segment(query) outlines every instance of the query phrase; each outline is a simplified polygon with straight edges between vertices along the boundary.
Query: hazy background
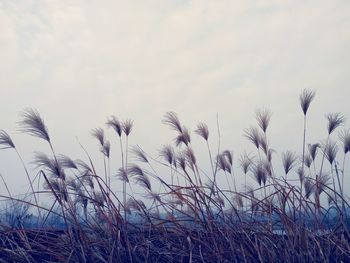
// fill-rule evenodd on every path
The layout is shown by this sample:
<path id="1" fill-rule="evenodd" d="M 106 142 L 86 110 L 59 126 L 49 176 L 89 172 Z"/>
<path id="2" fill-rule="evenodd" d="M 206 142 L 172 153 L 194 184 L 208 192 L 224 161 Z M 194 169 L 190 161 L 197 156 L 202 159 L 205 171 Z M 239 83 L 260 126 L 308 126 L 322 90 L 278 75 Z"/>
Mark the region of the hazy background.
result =
<path id="1" fill-rule="evenodd" d="M 68 154 L 73 158 L 86 158 L 75 139 L 76 135 L 92 155 L 95 162 L 103 164 L 97 143 L 89 134 L 92 128 L 104 126 L 107 116 L 113 114 L 122 119 L 129 118 L 134 120 L 135 126 L 130 138 L 130 144 L 138 144 L 155 156 L 162 144 L 170 142 L 175 134 L 161 123 L 162 116 L 169 110 L 176 111 L 183 122 L 193 131 L 198 121 L 206 121 L 211 129 L 212 148 L 216 142 L 216 114 L 219 114 L 223 147 L 233 150 L 236 158 L 245 150 L 254 150 L 242 136 L 243 130 L 253 124 L 255 108 L 268 107 L 273 113 L 268 134 L 271 145 L 279 154 L 286 149 L 302 151 L 302 113 L 297 99 L 302 88 L 313 88 L 318 92 L 309 112 L 309 130 L 306 142 L 317 142 L 326 136 L 324 113 L 337 110 L 350 117 L 349 99 L 350 67 L 350 2 L 337 0 L 301 1 L 97 1 L 30 1 L 0 0 L 0 127 L 11 134 L 26 162 L 30 163 L 34 150 L 49 150 L 44 142 L 17 132 L 18 113 L 28 106 L 38 109 L 45 120 L 57 152 Z M 0 171 L 13 192 L 20 193 L 27 186 L 25 176 L 18 160 L 12 150 L 0 151 Z M 205 145 L 192 134 L 201 167 L 209 167 Z M 112 142 L 113 174 L 119 166 L 118 146 L 112 131 L 107 132 Z M 280 156 L 276 155 L 274 162 L 280 167 Z M 0 191 L 4 194 L 4 188 L 1 184 Z M 121 184 L 115 179 L 113 184 Z"/>

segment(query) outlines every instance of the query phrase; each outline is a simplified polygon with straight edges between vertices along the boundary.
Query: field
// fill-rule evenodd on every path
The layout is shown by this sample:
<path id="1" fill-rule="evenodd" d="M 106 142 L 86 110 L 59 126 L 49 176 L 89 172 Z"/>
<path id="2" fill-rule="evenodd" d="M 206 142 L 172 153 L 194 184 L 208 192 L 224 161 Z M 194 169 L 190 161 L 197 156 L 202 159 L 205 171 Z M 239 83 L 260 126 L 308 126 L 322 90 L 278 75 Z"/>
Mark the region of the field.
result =
<path id="1" fill-rule="evenodd" d="M 7 191 L 0 196 L 8 205 L 1 211 L 0 262 L 350 262 L 349 230 L 350 222 L 350 211 L 348 193 L 344 180 L 347 175 L 347 157 L 350 150 L 350 131 L 343 128 L 346 118 L 340 113 L 326 113 L 325 125 L 327 137 L 312 143 L 307 141 L 308 110 L 315 96 L 315 91 L 303 90 L 299 98 L 304 130 L 299 153 L 287 150 L 279 154 L 270 147 L 268 130 L 271 116 L 269 109 L 256 110 L 256 125 L 243 131 L 245 137 L 256 149 L 251 153 L 244 153 L 234 158 L 233 153 L 219 143 L 215 148 L 211 147 L 209 129 L 205 123 L 198 123 L 193 136 L 199 136 L 207 149 L 206 153 L 209 170 L 201 168 L 198 164 L 196 150 L 192 145 L 190 132 L 174 112 L 165 113 L 162 123 L 174 131 L 175 137 L 171 144 L 162 146 L 157 157 L 151 156 L 140 147 L 129 145 L 129 136 L 132 136 L 133 124 L 131 120 L 121 121 L 112 115 L 106 123 L 106 127 L 114 131 L 121 158 L 117 160 L 111 159 L 111 145 L 102 128 L 93 129 L 90 134 L 97 140 L 104 162 L 102 172 L 98 170 L 84 146 L 80 145 L 86 155 L 80 160 L 73 160 L 67 156 L 56 153 L 54 145 L 44 121 L 36 110 L 28 109 L 22 112 L 19 122 L 19 130 L 47 143 L 47 153 L 36 152 L 33 161 L 37 167 L 38 175 L 44 183 L 38 187 L 9 134 L 0 129 L 0 146 L 2 150 L 15 151 L 30 188 L 30 195 L 24 199 L 15 198 L 2 180 Z M 112 190 L 115 176 L 122 185 L 122 193 Z M 239 187 L 236 180 L 238 168 L 244 179 L 244 187 Z M 120 169 L 116 172 L 110 170 L 110 162 L 118 162 Z M 289 179 L 290 173 L 297 173 L 299 180 L 295 181 Z M 47 206 L 37 200 L 49 195 Z M 283 171 L 274 168 L 277 161 L 283 164 Z M 254 179 L 254 184 L 247 184 L 247 177 Z M 218 180 L 226 182 L 225 187 L 219 186 Z M 135 189 L 142 191 L 142 195 L 134 194 Z M 219 123 L 215 128 L 220 131 Z"/>

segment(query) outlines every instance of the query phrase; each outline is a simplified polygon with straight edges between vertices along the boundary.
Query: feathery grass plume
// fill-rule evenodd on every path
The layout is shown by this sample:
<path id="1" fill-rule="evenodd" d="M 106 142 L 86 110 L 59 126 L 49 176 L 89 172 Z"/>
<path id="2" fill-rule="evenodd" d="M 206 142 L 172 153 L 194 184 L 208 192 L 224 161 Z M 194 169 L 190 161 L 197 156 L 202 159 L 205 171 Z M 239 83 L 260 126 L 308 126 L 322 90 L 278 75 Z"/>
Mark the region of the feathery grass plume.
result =
<path id="1" fill-rule="evenodd" d="M 130 164 L 128 168 L 127 169 L 128 175 L 132 176 L 130 177 L 137 176 L 144 176 L 144 173 L 140 166 L 139 166 L 135 164 Z"/>
<path id="2" fill-rule="evenodd" d="M 241 167 L 243 172 L 245 173 L 243 174 L 247 174 L 249 170 L 249 168 L 252 164 L 252 158 L 245 152 L 244 154 L 240 156 L 239 161 L 240 167 Z"/>
<path id="3" fill-rule="evenodd" d="M 299 98 L 301 107 L 304 114 L 303 131 L 303 136 L 302 153 L 301 164 L 302 162 L 301 173 L 302 174 L 304 174 L 305 157 L 305 153 L 306 133 L 306 117 L 308 109 L 315 95 L 315 92 L 307 89 L 304 89 L 300 95 Z M 302 182 L 301 184 L 301 192 L 302 190 Z M 300 201 L 301 203 L 301 198 Z"/>
<path id="4" fill-rule="evenodd" d="M 132 154 L 135 156 L 138 161 L 142 162 L 147 163 L 149 162 L 147 157 L 144 151 L 137 145 L 138 146 L 133 146 L 131 150 Z"/>
<path id="5" fill-rule="evenodd" d="M 125 168 L 119 168 L 117 173 L 116 176 L 117 177 L 122 181 L 125 182 L 129 182 L 129 180 L 127 172 Z"/>
<path id="6" fill-rule="evenodd" d="M 164 158 L 166 162 L 170 165 L 172 165 L 174 163 L 175 155 L 173 147 L 170 145 L 163 145 L 160 151 L 159 150 L 159 155 L 163 158 Z"/>
<path id="7" fill-rule="evenodd" d="M 339 138 L 342 144 L 343 148 L 344 154 L 347 154 L 350 150 L 350 130 L 344 130 L 339 133 Z"/>
<path id="8" fill-rule="evenodd" d="M 180 122 L 176 113 L 174 112 L 167 112 L 164 116 L 163 120 L 161 121 L 166 125 L 167 125 L 172 129 L 179 132 L 180 133 L 182 133 L 183 129 L 183 128 Z"/>
<path id="9" fill-rule="evenodd" d="M 345 122 L 345 118 L 341 113 L 337 112 L 338 113 L 329 113 L 326 115 L 326 119 L 328 120 L 327 126 L 328 134 L 330 135 L 334 130 Z"/>
<path id="10" fill-rule="evenodd" d="M 262 160 L 263 166 L 266 172 L 267 176 L 271 177 L 272 175 L 272 167 L 271 163 L 267 160 L 263 160 L 263 162 Z"/>
<path id="11" fill-rule="evenodd" d="M 19 131 L 26 133 L 35 137 L 41 138 L 41 139 L 45 140 L 50 143 L 50 139 L 47 127 L 46 126 L 38 111 L 29 108 L 29 109 L 24 110 L 20 115 L 21 119 L 18 123 L 19 125 Z"/>
<path id="12" fill-rule="evenodd" d="M 310 168 L 312 164 L 313 160 L 310 154 L 306 154 L 304 159 L 304 163 L 306 167 Z"/>
<path id="13" fill-rule="evenodd" d="M 304 181 L 305 177 L 305 173 L 303 168 L 301 167 L 299 167 L 297 171 L 299 177 L 299 181 L 302 183 Z"/>
<path id="14" fill-rule="evenodd" d="M 260 187 L 263 183 L 265 186 L 267 179 L 267 174 L 264 166 L 262 162 L 260 162 L 258 163 L 253 165 L 251 169 L 252 174 L 254 175 L 254 178 L 258 183 Z"/>
<path id="15" fill-rule="evenodd" d="M 102 149 L 102 153 L 108 158 L 110 157 L 110 142 L 107 140 L 106 140 L 103 145 Z"/>
<path id="16" fill-rule="evenodd" d="M 0 130 L 0 148 L 1 146 L 0 150 L 3 149 L 11 148 L 15 148 L 15 146 L 11 138 L 8 133 L 7 134 L 4 130 Z"/>
<path id="17" fill-rule="evenodd" d="M 342 144 L 344 154 L 342 166 L 342 173 L 341 177 L 342 185 L 341 189 L 342 199 L 345 199 L 343 198 L 344 194 L 344 182 L 345 168 L 346 156 L 347 154 L 350 150 L 350 130 L 344 130 L 340 132 L 338 136 Z"/>
<path id="18" fill-rule="evenodd" d="M 48 172 L 51 174 L 56 176 L 62 179 L 63 180 L 65 180 L 65 175 L 63 170 L 61 166 L 58 162 L 56 162 L 54 158 L 52 158 L 48 157 L 45 153 L 37 152 L 35 152 L 34 160 L 33 163 L 37 165 L 37 168 L 39 168 Z"/>
<path id="19" fill-rule="evenodd" d="M 336 157 L 338 151 L 338 147 L 335 141 L 329 140 L 330 141 L 326 144 L 323 144 L 322 146 L 322 150 L 325 154 L 326 159 L 328 160 L 331 165 L 332 165 Z"/>
<path id="20" fill-rule="evenodd" d="M 177 163 L 185 173 L 186 169 L 186 156 L 184 152 L 181 152 L 177 154 L 176 159 Z"/>
<path id="21" fill-rule="evenodd" d="M 261 136 L 260 139 L 260 147 L 263 151 L 266 156 L 268 155 L 269 148 L 268 146 L 267 139 Z"/>
<path id="22" fill-rule="evenodd" d="M 319 194 L 326 190 L 327 188 L 325 187 L 329 185 L 330 178 L 329 174 L 325 173 L 322 173 L 318 178 L 317 182 Z"/>
<path id="23" fill-rule="evenodd" d="M 268 109 L 264 108 L 265 109 L 260 109 L 256 110 L 255 115 L 257 122 L 259 126 L 266 135 L 266 133 L 271 117 L 271 113 Z"/>
<path id="24" fill-rule="evenodd" d="M 83 168 L 83 173 L 88 172 L 90 174 L 94 173 L 93 172 L 92 168 L 85 162 L 81 160 L 76 160 L 75 162 L 77 166 L 81 168 L 82 170 Z"/>
<path id="25" fill-rule="evenodd" d="M 188 147 L 184 152 L 184 153 L 186 157 L 187 162 L 190 166 L 193 171 L 195 171 L 195 168 L 197 164 L 197 162 L 194 152 L 192 148 Z"/>
<path id="26" fill-rule="evenodd" d="M 224 150 L 222 153 L 222 154 L 227 160 L 231 167 L 233 164 L 233 154 L 232 152 L 228 150 Z"/>
<path id="27" fill-rule="evenodd" d="M 316 187 L 314 183 L 310 178 L 306 178 L 304 182 L 305 194 L 306 198 L 309 199 L 311 195 L 315 192 L 315 187 Z"/>
<path id="28" fill-rule="evenodd" d="M 54 193 L 53 194 L 58 196 L 60 200 L 68 201 L 68 194 L 67 189 L 65 186 L 64 182 L 55 178 L 50 178 L 49 181 L 50 186 L 49 187 L 48 182 L 45 181 L 44 185 L 44 189 L 52 191 L 53 189 Z"/>
<path id="29" fill-rule="evenodd" d="M 113 115 L 107 120 L 106 124 L 108 127 L 112 127 L 118 135 L 120 138 L 122 135 L 122 131 L 123 131 L 121 122 L 114 116 Z"/>
<path id="30" fill-rule="evenodd" d="M 87 171 L 86 171 L 82 173 L 82 181 L 83 183 L 88 185 L 91 189 L 95 189 L 94 188 L 93 176 L 92 173 L 91 173 Z"/>
<path id="31" fill-rule="evenodd" d="M 58 162 L 62 168 L 69 169 L 73 169 L 77 170 L 78 168 L 75 162 L 69 157 L 65 155 L 60 154 L 57 158 Z"/>
<path id="32" fill-rule="evenodd" d="M 133 121 L 129 119 L 128 119 L 122 122 L 122 129 L 126 135 L 127 136 L 129 136 L 130 132 L 131 133 L 133 126 Z"/>
<path id="33" fill-rule="evenodd" d="M 191 139 L 190 134 L 188 130 L 184 125 L 182 128 L 182 132 L 175 138 L 175 142 L 176 146 L 178 146 L 182 144 L 182 143 L 186 145 L 187 147 L 188 145 L 191 141 Z"/>
<path id="34" fill-rule="evenodd" d="M 307 89 L 304 89 L 301 93 L 299 97 L 301 107 L 304 114 L 305 115 L 306 115 L 309 107 L 311 103 L 315 96 L 315 91 Z"/>
<path id="35" fill-rule="evenodd" d="M 217 156 L 217 163 L 219 170 L 223 170 L 225 172 L 231 173 L 231 166 L 228 160 L 223 153 L 222 153 Z"/>
<path id="36" fill-rule="evenodd" d="M 104 143 L 105 143 L 105 139 L 104 130 L 101 128 L 96 128 L 91 130 L 91 136 L 95 138 L 99 141 L 101 147 L 103 147 Z"/>
<path id="37" fill-rule="evenodd" d="M 320 144 L 318 143 L 314 144 L 309 144 L 308 146 L 310 155 L 313 161 L 315 161 L 316 156 L 318 151 L 318 149 L 320 146 Z"/>
<path id="38" fill-rule="evenodd" d="M 275 150 L 273 149 L 268 149 L 266 157 L 269 162 L 271 163 L 272 161 L 272 156 L 274 152 L 275 154 Z"/>
<path id="39" fill-rule="evenodd" d="M 141 168 L 137 165 L 133 164 L 128 167 L 128 174 L 132 177 L 133 177 L 136 183 L 150 191 L 152 190 L 150 181 L 148 177 Z"/>
<path id="40" fill-rule="evenodd" d="M 197 124 L 197 130 L 196 128 L 195 133 L 202 137 L 205 141 L 208 141 L 209 134 L 209 130 L 207 125 L 205 123 L 201 122 Z"/>
<path id="41" fill-rule="evenodd" d="M 257 149 L 259 149 L 260 144 L 261 140 L 261 135 L 259 131 L 256 127 L 251 127 L 249 128 L 244 130 L 244 134 L 243 136 L 247 138 L 250 142 L 254 144 Z"/>
<path id="42" fill-rule="evenodd" d="M 289 150 L 285 151 L 287 152 L 282 153 L 282 160 L 284 171 L 286 175 L 290 172 L 290 170 L 294 168 L 294 167 L 297 163 L 297 159 L 298 159 L 295 153 Z"/>

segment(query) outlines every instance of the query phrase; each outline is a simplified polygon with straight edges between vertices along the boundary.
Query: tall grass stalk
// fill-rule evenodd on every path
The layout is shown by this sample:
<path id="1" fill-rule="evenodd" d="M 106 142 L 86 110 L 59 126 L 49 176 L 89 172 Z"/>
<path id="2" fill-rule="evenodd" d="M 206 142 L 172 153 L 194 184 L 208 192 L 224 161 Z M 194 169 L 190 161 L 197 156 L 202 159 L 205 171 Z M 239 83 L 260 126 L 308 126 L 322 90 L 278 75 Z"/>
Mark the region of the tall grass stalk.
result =
<path id="1" fill-rule="evenodd" d="M 28 215 L 12 216 L 9 210 L 15 206 L 8 206 L 5 216 L 1 218 L 0 257 L 10 262 L 55 262 L 59 261 L 92 262 L 248 262 L 272 260 L 279 262 L 318 262 L 339 261 L 346 262 L 350 260 L 348 215 L 350 210 L 349 200 L 345 193 L 344 184 L 346 155 L 350 148 L 350 136 L 345 132 L 338 136 L 344 151 L 341 180 L 338 165 L 337 143 L 331 135 L 345 121 L 341 114 L 327 114 L 328 137 L 324 145 L 312 144 L 306 149 L 306 137 L 307 111 L 314 94 L 306 91 L 299 97 L 304 116 L 304 127 L 301 165 L 297 153 L 289 150 L 282 152 L 282 170 L 272 162 L 272 157 L 279 154 L 270 147 L 267 135 L 271 113 L 265 109 L 255 112 L 258 126 L 245 130 L 244 135 L 254 146 L 256 156 L 245 153 L 236 160 L 231 151 L 221 150 L 220 128 L 217 119 L 218 137 L 218 152 L 213 157 L 209 145 L 209 128 L 203 123 L 198 124 L 195 132 L 206 141 L 209 162 L 207 171 L 200 166 L 200 156 L 191 141 L 189 129 L 181 123 L 175 112 L 167 112 L 162 122 L 176 132 L 173 143 L 162 147 L 157 157 L 152 157 L 139 146 L 133 147 L 128 143 L 133 124 L 130 120 L 120 122 L 115 116 L 108 119 L 107 126 L 113 128 L 119 138 L 120 166 L 116 175 L 122 182 L 123 190 L 118 194 L 111 183 L 110 163 L 116 162 L 110 154 L 113 150 L 102 129 L 95 129 L 93 135 L 98 141 L 104 160 L 102 171 L 96 168 L 88 152 L 79 142 L 87 161 L 70 159 L 67 155 L 57 154 L 43 120 L 36 110 L 28 110 L 21 116 L 20 129 L 26 133 L 46 141 L 49 146 L 48 153 L 36 153 L 33 162 L 45 185 L 35 191 L 34 186 L 30 188 L 34 196 L 49 197 L 52 202 L 45 207 L 32 200 L 22 200 L 15 196 L 4 181 L 7 194 L 0 197 L 14 204 L 18 202 L 35 208 L 43 214 L 37 228 L 26 227 Z M 15 148 L 11 139 L 4 133 L 0 134 L 0 146 L 4 148 Z M 325 174 L 324 159 L 330 163 L 331 170 Z M 321 163 L 316 162 L 318 148 L 322 150 Z M 58 221 L 49 227 L 52 217 L 56 217 Z M 241 173 L 235 171 L 237 160 L 241 169 Z M 247 176 L 251 176 L 254 180 L 249 186 Z M 6 217 L 16 224 L 6 224 Z M 299 181 L 294 179 L 293 175 L 299 175 Z M 219 187 L 226 180 L 227 185 Z M 245 182 L 242 187 L 237 182 Z M 25 169 L 28 178 L 30 173 Z"/>

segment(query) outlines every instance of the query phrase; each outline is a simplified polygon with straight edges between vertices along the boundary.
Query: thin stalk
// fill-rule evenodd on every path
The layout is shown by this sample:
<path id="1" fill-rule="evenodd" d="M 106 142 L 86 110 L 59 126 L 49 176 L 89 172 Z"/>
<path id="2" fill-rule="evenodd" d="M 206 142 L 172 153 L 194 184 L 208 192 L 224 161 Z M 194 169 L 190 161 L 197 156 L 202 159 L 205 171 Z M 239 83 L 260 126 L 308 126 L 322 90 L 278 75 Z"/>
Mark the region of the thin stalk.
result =
<path id="1" fill-rule="evenodd" d="M 342 192 L 344 189 L 344 180 L 345 168 L 346 154 L 345 152 L 343 159 L 343 163 L 342 174 Z M 343 192 L 342 193 L 343 195 Z"/>
<path id="2" fill-rule="evenodd" d="M 214 177 L 215 172 L 213 162 L 212 156 L 210 148 L 208 141 L 206 141 L 208 152 L 210 160 L 211 167 L 212 169 L 213 175 Z"/>
<path id="3" fill-rule="evenodd" d="M 304 116 L 304 125 L 303 140 L 303 145 L 302 160 L 302 172 L 304 172 L 304 168 L 305 154 L 305 148 L 306 132 L 306 113 Z"/>
<path id="4" fill-rule="evenodd" d="M 124 213 L 124 220 L 126 225 L 127 225 L 126 216 L 127 218 L 126 211 L 126 194 L 127 196 L 126 189 L 126 182 L 124 179 L 123 184 L 123 197 Z M 127 171 L 128 159 L 128 136 L 126 136 L 125 158 L 125 167 L 126 177 L 128 177 Z"/>
<path id="5" fill-rule="evenodd" d="M 318 191 L 319 187 L 318 176 L 316 173 L 316 195 L 315 193 L 316 205 L 318 209 L 320 206 L 319 193 L 319 189 Z M 325 151 L 323 151 L 323 155 L 320 169 L 319 176 L 321 176 L 323 168 L 323 166 L 325 158 Z M 328 134 L 326 142 L 325 148 L 327 147 L 329 142 L 330 134 Z"/>
<path id="6" fill-rule="evenodd" d="M 32 182 L 30 178 L 29 173 L 21 156 L 16 148 L 14 148 L 18 157 L 20 160 L 24 169 L 29 183 L 34 197 L 35 203 L 38 209 L 38 210 L 39 219 L 37 220 L 41 219 L 41 214 L 40 210 L 38 206 L 38 202 Z"/>
<path id="7" fill-rule="evenodd" d="M 103 154 L 104 166 L 105 180 L 107 186 L 108 184 L 107 169 L 106 161 L 106 158 Z M 107 193 L 109 192 L 107 191 L 106 191 Z"/>
<path id="8" fill-rule="evenodd" d="M 303 144 L 302 161 L 302 175 L 304 175 L 304 171 L 305 153 L 305 149 L 306 133 L 306 114 L 304 114 L 304 123 L 303 140 Z M 300 204 L 300 209 L 299 213 L 301 218 L 302 201 L 302 195 L 303 189 L 302 180 L 300 180 L 300 198 L 299 202 Z"/>

